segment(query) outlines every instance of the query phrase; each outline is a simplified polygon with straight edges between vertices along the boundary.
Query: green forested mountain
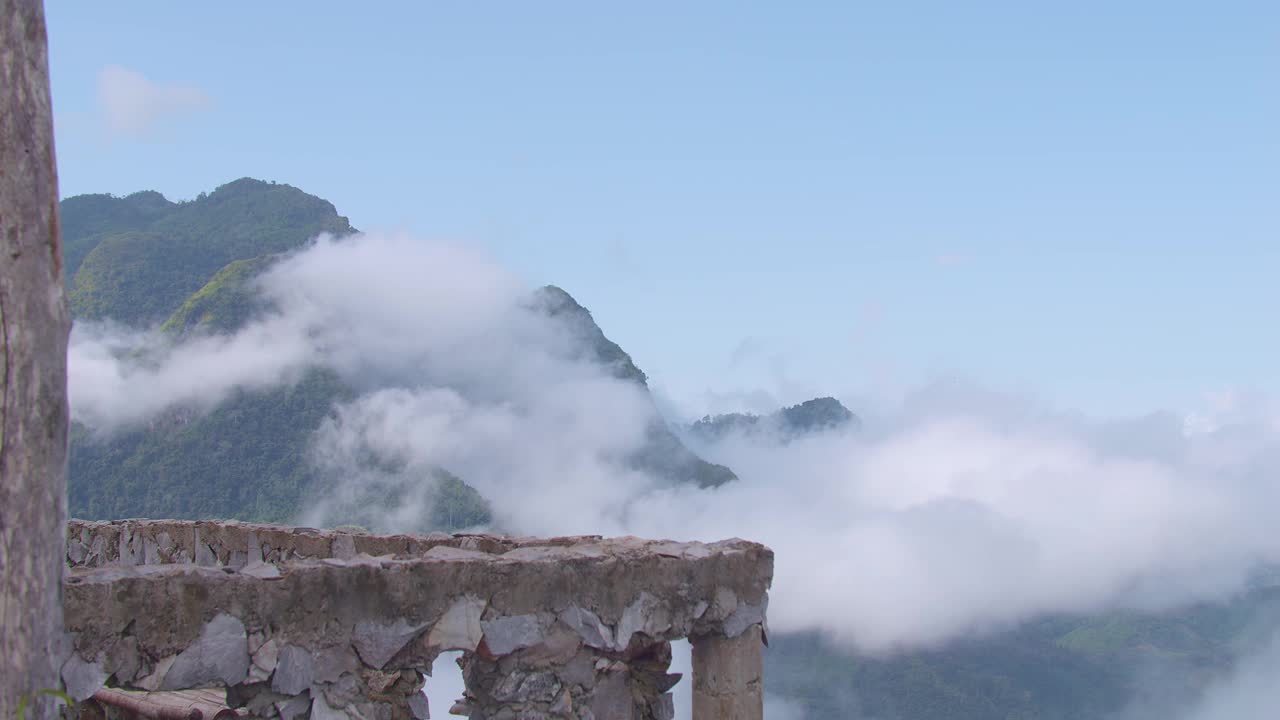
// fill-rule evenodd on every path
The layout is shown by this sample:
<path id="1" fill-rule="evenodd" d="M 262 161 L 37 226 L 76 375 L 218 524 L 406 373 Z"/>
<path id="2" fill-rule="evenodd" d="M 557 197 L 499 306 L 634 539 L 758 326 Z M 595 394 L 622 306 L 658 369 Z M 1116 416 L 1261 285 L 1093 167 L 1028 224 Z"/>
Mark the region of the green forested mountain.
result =
<path id="1" fill-rule="evenodd" d="M 60 220 L 63 236 L 64 268 L 68 281 L 73 279 L 85 257 L 96 245 L 103 235 L 143 228 L 176 206 L 155 191 L 143 191 L 121 198 L 103 194 L 82 195 L 63 200 L 60 206 Z"/>
<path id="2" fill-rule="evenodd" d="M 736 433 L 751 435 L 759 433 L 769 433 L 784 439 L 807 433 L 839 428 L 859 428 L 862 421 L 837 399 L 830 397 L 821 397 L 783 408 L 768 415 L 762 416 L 750 413 L 733 413 L 705 416 L 688 427 L 690 434 L 703 441 L 714 441 Z"/>
<path id="3" fill-rule="evenodd" d="M 143 427 L 97 439 L 84 426 L 72 426 L 69 496 L 71 516 L 92 519 L 131 517 L 195 518 L 213 517 L 286 523 L 297 513 L 301 496 L 313 481 L 304 456 L 310 436 L 330 413 L 334 402 L 351 398 L 351 392 L 332 372 L 318 368 L 308 372 L 300 383 L 258 391 L 239 390 L 211 413 L 170 412 Z"/>
<path id="4" fill-rule="evenodd" d="M 70 304 L 75 318 L 108 319 L 133 325 L 161 322 L 228 264 L 294 249 L 322 232 L 343 235 L 353 231 L 347 219 L 338 215 L 332 204 L 289 186 L 244 178 L 221 186 L 211 193 L 189 202 L 171 203 L 155 192 L 140 192 L 120 199 L 98 194 L 68 198 L 61 205 Z"/>
<path id="5" fill-rule="evenodd" d="M 241 178 L 189 202 L 171 203 L 156 192 L 141 192 L 121 198 L 104 195 L 77 196 L 62 201 L 61 210 L 72 311 L 77 319 L 108 319 L 134 326 L 162 323 L 164 334 L 176 339 L 193 332 L 224 333 L 237 329 L 262 308 L 248 283 L 282 254 L 325 232 L 340 236 L 354 231 L 329 203 L 290 186 Z M 173 410 L 143 426 L 101 437 L 78 423 L 72 427 L 69 497 L 72 516 L 91 518 L 144 516 L 184 518 L 215 517 L 284 522 L 297 515 L 301 496 L 316 483 L 305 457 L 312 434 L 331 413 L 335 403 L 353 398 L 353 393 L 334 372 L 317 367 L 307 371 L 299 382 L 263 390 L 240 390 L 209 413 Z M 433 518 L 424 519 L 424 529 L 464 527 L 489 520 L 487 503 L 459 478 L 440 472 Z"/>
<path id="6" fill-rule="evenodd" d="M 1126 715 L 1123 720 L 1153 720 L 1229 669 L 1251 642 L 1280 619 L 1280 588 L 1260 585 L 1227 605 L 1194 607 L 1168 613 L 1117 612 L 1100 616 L 1044 618 L 1002 633 L 934 650 L 868 658 L 833 647 L 816 634 L 771 636 L 766 681 L 769 691 L 797 703 L 806 718 L 874 718 L 878 720 L 1110 720 L 1135 701 L 1150 702 L 1151 715 Z M 352 233 L 351 225 L 327 202 L 290 187 L 243 178 L 189 202 L 172 203 L 153 191 L 126 196 L 86 195 L 62 201 L 66 269 L 75 317 L 161 327 L 168 338 L 233 331 L 263 309 L 249 282 L 280 254 L 298 247 L 320 232 Z M 302 496 L 320 482 L 305 460 L 309 440 L 338 403 L 353 398 L 356 392 L 331 371 L 316 366 L 295 383 L 266 390 L 241 390 L 209 412 L 172 410 L 142 427 L 102 437 L 79 425 L 72 427 L 70 514 L 83 518 L 153 517 L 215 517 L 284 522 L 294 519 Z M 686 430 L 696 439 L 713 440 L 731 432 L 779 431 L 786 437 L 829 428 L 856 428 L 860 420 L 834 398 L 819 398 L 763 416 L 736 414 L 705 418 Z M 617 377 L 648 387 L 646 376 L 627 353 L 607 337 L 589 313 L 566 292 L 551 285 L 536 292 L 530 302 L 566 325 L 586 357 L 609 367 Z M 735 479 L 731 469 L 704 461 L 684 445 L 663 421 L 652 423 L 646 448 L 630 459 L 634 465 L 677 481 L 713 487 Z M 439 467 L 433 513 L 420 528 L 460 528 L 488 521 L 488 504 L 464 480 Z"/>
<path id="7" fill-rule="evenodd" d="M 160 329 L 166 333 L 181 336 L 192 332 L 229 333 L 242 326 L 261 310 L 262 299 L 253 292 L 250 283 L 278 257 L 274 255 L 264 255 L 256 257 L 232 261 L 222 268 L 202 287 L 188 298 L 168 318 Z"/>
<path id="8" fill-rule="evenodd" d="M 264 309 L 250 282 L 284 253 L 299 247 L 320 233 L 343 235 L 354 231 L 330 203 L 286 185 L 241 178 L 189 202 L 173 203 L 153 191 L 124 196 L 90 195 L 67 198 L 61 205 L 73 315 L 82 320 L 107 319 L 133 326 L 161 324 L 162 333 L 175 340 L 193 333 L 229 333 Z M 296 516 L 302 496 L 318 482 L 305 459 L 309 439 L 338 403 L 355 395 L 335 373 L 317 366 L 295 384 L 263 390 L 241 390 L 208 413 L 173 410 L 141 427 L 103 437 L 82 426 L 73 427 L 69 509 L 77 517 L 220 517 L 281 522 Z M 532 304 L 565 324 L 587 359 L 607 365 L 620 377 L 646 387 L 646 378 L 624 350 L 606 338 L 587 310 L 560 288 L 546 287 L 533 294 Z M 650 444 L 632 459 L 635 465 L 677 481 L 713 486 L 735 478 L 727 468 L 706 462 L 688 450 L 660 419 L 649 428 Z M 436 472 L 437 488 L 432 517 L 424 519 L 422 529 L 466 527 L 489 520 L 488 504 L 471 487 L 442 468 Z"/>

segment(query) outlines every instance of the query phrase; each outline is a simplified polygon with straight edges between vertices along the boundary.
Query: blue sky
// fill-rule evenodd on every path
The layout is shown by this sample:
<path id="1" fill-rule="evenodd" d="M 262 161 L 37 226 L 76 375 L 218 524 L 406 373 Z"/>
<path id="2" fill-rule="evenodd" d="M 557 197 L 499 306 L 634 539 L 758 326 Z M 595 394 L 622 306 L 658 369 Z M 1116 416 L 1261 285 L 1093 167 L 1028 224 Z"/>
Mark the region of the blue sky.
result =
<path id="1" fill-rule="evenodd" d="M 791 403 L 816 393 L 886 394 L 953 374 L 1101 415 L 1191 406 L 1203 392 L 1234 387 L 1279 392 L 1280 205 L 1280 4 L 1272 2 L 882 3 L 381 3 L 76 3 L 59 0 L 47 5 L 62 194 L 155 189 L 180 200 L 244 175 L 285 182 L 330 200 L 361 229 L 396 229 L 478 243 L 531 283 L 561 284 L 594 311 L 602 326 L 686 410 L 724 409 L 751 390 Z"/>

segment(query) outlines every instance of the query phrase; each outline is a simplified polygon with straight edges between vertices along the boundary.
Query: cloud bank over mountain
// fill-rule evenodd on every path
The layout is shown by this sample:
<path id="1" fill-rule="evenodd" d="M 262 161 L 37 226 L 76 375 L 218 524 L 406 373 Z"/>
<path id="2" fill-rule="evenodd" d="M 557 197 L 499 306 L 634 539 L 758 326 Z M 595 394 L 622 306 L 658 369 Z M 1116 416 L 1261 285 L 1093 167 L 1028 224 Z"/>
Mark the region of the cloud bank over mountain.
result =
<path id="1" fill-rule="evenodd" d="M 818 630 L 846 646 L 873 652 L 932 645 L 978 631 L 1002 628 L 1040 614 L 1131 606 L 1157 609 L 1238 591 L 1257 562 L 1280 562 L 1280 537 L 1271 530 L 1280 464 L 1280 433 L 1266 405 L 1213 411 L 1191 424 L 1169 413 L 1115 421 L 1092 420 L 992 390 L 945 383 L 923 388 L 853 430 L 827 430 L 777 444 L 732 434 L 698 449 L 737 471 L 740 479 L 713 490 L 660 479 L 626 461 L 643 445 L 655 408 L 640 384 L 617 377 L 579 352 L 573 334 L 528 303 L 529 289 L 490 259 L 468 248 L 393 234 L 362 234 L 339 240 L 324 238 L 284 258 L 254 281 L 264 311 L 233 335 L 192 335 L 176 341 L 156 333 L 79 323 L 71 339 L 70 374 L 73 417 L 100 432 L 143 424 L 177 407 L 198 414 L 240 390 L 292 382 L 311 366 L 333 369 L 357 390 L 315 434 L 311 462 L 335 483 L 335 493 L 302 510 L 299 520 L 336 523 L 334 508 L 369 498 L 399 497 L 396 513 L 367 518 L 387 526 L 410 526 L 426 501 L 421 489 L 430 468 L 442 467 L 462 477 L 492 501 L 496 526 L 521 533 L 599 533 L 711 539 L 740 535 L 767 543 L 778 553 L 770 620 L 775 631 Z"/>

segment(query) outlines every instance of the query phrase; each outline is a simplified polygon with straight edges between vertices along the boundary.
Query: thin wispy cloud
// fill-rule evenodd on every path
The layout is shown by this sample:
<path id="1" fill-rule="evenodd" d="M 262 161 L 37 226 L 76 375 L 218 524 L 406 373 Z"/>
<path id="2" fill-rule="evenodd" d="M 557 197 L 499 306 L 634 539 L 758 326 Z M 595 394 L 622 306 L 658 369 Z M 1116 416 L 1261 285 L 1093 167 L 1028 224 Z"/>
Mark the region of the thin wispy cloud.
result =
<path id="1" fill-rule="evenodd" d="M 728 363 L 728 367 L 733 370 L 752 358 L 756 357 L 763 353 L 767 348 L 767 343 L 757 338 L 747 336 L 735 345 L 730 354 Z"/>
<path id="2" fill-rule="evenodd" d="M 111 65 L 102 69 L 98 76 L 98 105 L 106 128 L 113 134 L 139 137 L 154 134 L 167 123 L 187 115 L 208 109 L 211 105 L 211 98 L 201 89 L 190 85 L 157 83 L 138 72 L 121 66 Z"/>

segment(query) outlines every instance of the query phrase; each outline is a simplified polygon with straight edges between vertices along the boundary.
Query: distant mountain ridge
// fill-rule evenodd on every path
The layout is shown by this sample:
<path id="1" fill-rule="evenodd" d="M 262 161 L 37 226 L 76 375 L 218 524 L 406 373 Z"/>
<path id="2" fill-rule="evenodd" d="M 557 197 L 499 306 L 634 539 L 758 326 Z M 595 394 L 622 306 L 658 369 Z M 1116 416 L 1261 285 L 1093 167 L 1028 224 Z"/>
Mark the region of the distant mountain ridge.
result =
<path id="1" fill-rule="evenodd" d="M 70 308 L 76 318 L 109 319 L 129 325 L 144 325 L 163 321 L 182 303 L 230 263 L 296 249 L 323 232 L 339 236 L 354 232 L 347 218 L 339 215 L 332 204 L 291 186 L 244 178 L 223 185 L 193 201 L 175 203 L 150 190 L 118 198 L 108 195 L 77 196 L 61 201 L 61 213 Z"/>
<path id="2" fill-rule="evenodd" d="M 614 377 L 635 383 L 648 390 L 647 377 L 626 352 L 604 334 L 587 309 L 561 288 L 549 284 L 534 293 L 533 306 L 563 323 L 577 341 L 584 357 L 607 368 Z M 629 460 L 634 468 L 678 482 L 690 482 L 702 487 L 717 487 L 738 478 L 728 467 L 705 461 L 687 448 L 662 418 L 655 405 L 653 409 L 655 420 L 648 429 L 646 446 Z"/>
<path id="3" fill-rule="evenodd" d="M 731 435 L 760 436 L 765 435 L 785 441 L 801 435 L 836 429 L 859 429 L 862 421 L 838 400 L 832 397 L 818 397 L 762 416 L 750 413 L 733 413 L 705 416 L 687 427 L 691 436 L 706 442 L 721 440 Z"/>

